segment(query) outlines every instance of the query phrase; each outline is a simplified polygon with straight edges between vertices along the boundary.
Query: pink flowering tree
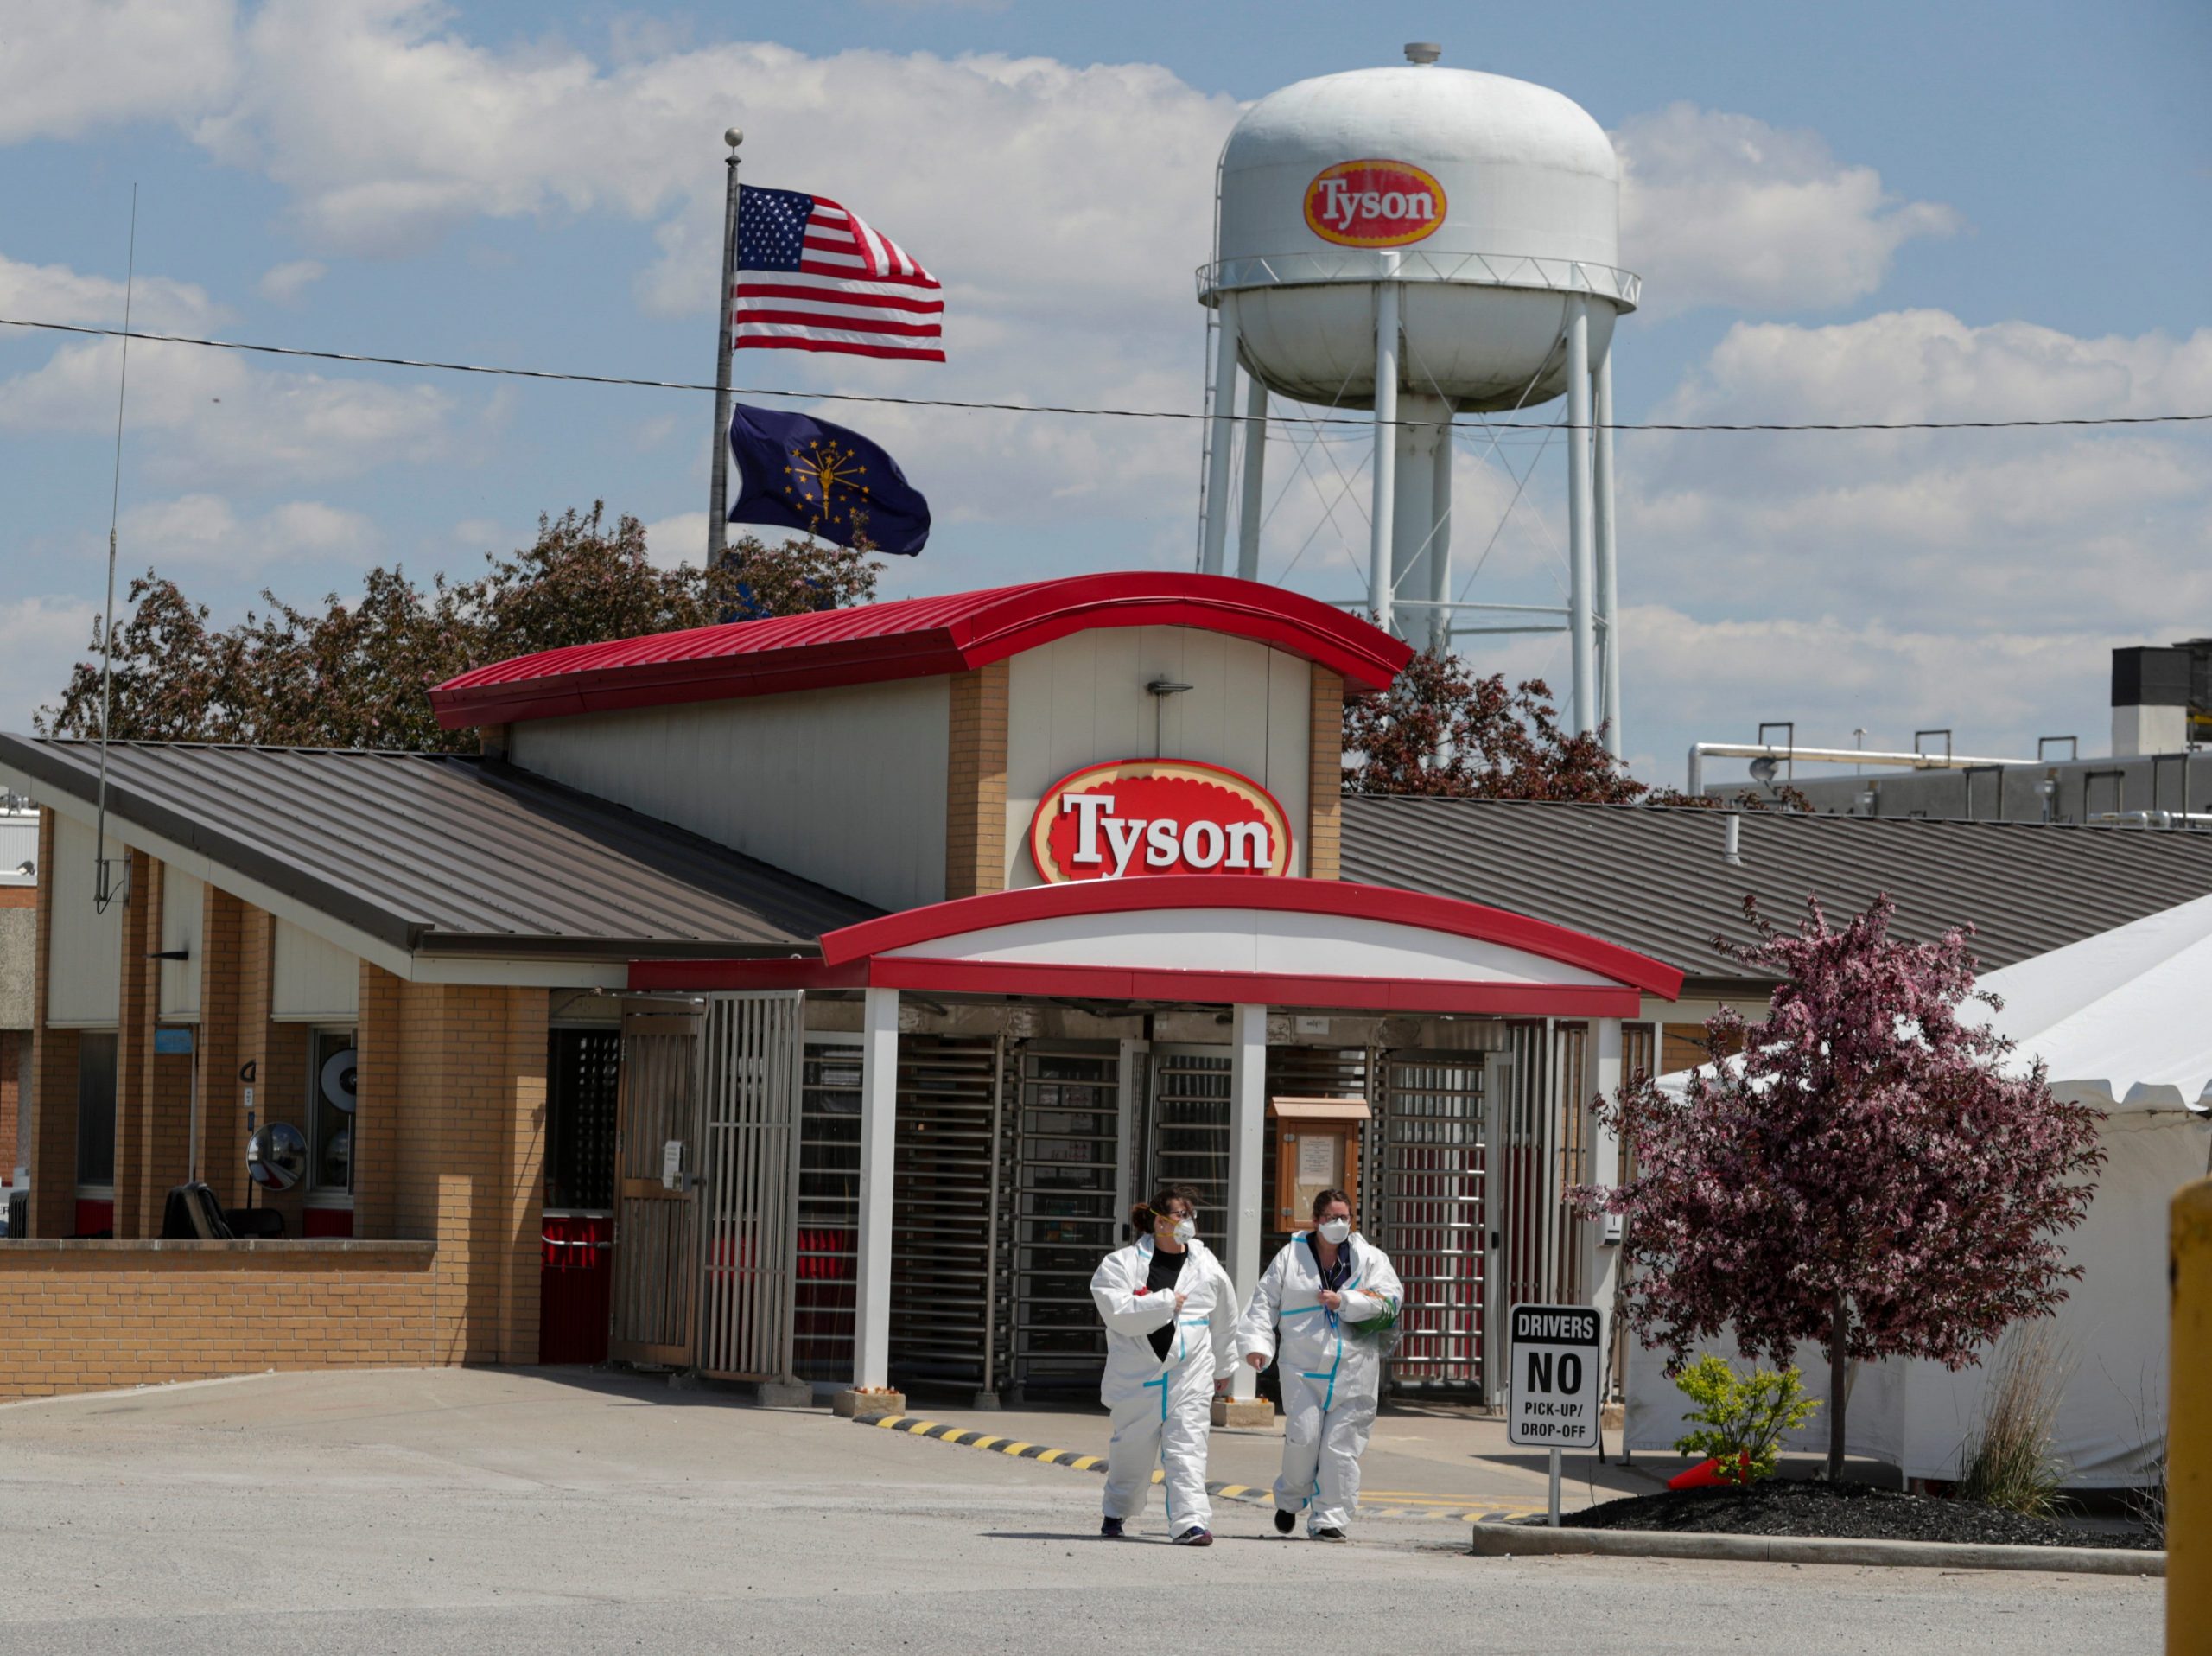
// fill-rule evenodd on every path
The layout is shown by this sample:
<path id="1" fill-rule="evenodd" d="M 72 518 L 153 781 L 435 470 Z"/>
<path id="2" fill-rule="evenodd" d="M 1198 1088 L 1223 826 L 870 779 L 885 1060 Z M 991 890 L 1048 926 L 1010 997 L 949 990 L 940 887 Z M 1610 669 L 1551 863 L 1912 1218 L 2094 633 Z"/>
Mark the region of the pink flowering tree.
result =
<path id="1" fill-rule="evenodd" d="M 1922 945 L 1888 937 L 1894 905 L 1885 894 L 1846 927 L 1831 928 L 1817 900 L 1796 934 L 1783 933 L 1745 904 L 1760 940 L 1746 947 L 1715 942 L 1761 975 L 1779 975 L 1764 1022 L 1751 1024 L 1727 1008 L 1706 1023 L 1710 1050 L 1742 1055 L 1692 1075 L 1679 1102 L 1641 1076 L 1597 1111 L 1633 1150 L 1633 1175 L 1617 1188 L 1578 1188 L 1570 1196 L 1585 1213 L 1624 1215 L 1630 1325 L 1677 1370 L 1697 1346 L 1732 1329 L 1741 1356 L 1786 1365 L 1797 1341 L 1818 1342 L 1830 1366 L 1828 1475 L 1840 1476 L 1845 1440 L 1847 1363 L 1910 1355 L 1962 1367 L 2013 1321 L 2052 1314 L 2081 1269 L 2066 1265 L 2058 1237 L 2082 1220 L 2104 1156 L 2096 1136 L 2101 1111 L 2054 1099 L 2039 1064 L 2028 1076 L 2007 1076 L 2001 1063 L 2012 1043 L 1959 1014 L 1974 992 L 1975 965 L 1960 931 Z"/>

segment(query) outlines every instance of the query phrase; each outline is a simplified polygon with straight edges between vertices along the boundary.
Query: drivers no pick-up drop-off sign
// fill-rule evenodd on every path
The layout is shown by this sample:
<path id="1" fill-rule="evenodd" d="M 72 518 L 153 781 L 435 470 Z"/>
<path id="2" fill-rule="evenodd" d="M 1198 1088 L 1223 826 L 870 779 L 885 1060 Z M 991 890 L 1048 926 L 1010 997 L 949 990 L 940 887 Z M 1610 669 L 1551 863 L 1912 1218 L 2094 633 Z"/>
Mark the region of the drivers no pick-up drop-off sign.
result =
<path id="1" fill-rule="evenodd" d="M 1510 1308 L 1509 1442 L 1514 1446 L 1566 1449 L 1592 1449 L 1598 1445 L 1603 1349 L 1599 1313 L 1587 1306 L 1517 1304 Z"/>

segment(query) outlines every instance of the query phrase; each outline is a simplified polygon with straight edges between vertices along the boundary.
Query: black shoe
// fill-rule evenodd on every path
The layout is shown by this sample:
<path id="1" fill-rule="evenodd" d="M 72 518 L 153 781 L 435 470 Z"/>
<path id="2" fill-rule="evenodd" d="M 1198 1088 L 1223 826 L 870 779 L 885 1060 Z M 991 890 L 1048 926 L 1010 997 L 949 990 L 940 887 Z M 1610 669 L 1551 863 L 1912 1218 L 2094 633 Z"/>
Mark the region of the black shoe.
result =
<path id="1" fill-rule="evenodd" d="M 1274 1527 L 1279 1534 L 1287 1536 L 1293 1532 L 1296 1525 L 1296 1515 L 1293 1513 L 1278 1509 L 1274 1515 Z"/>
<path id="2" fill-rule="evenodd" d="M 1116 1539 L 1124 1538 L 1124 1519 L 1114 1517 L 1105 1517 L 1103 1520 L 1100 1532 L 1101 1538 Z"/>
<path id="3" fill-rule="evenodd" d="M 1195 1526 L 1172 1538 L 1175 1545 L 1209 1546 L 1214 1542 L 1210 1532 L 1202 1527 Z"/>
<path id="4" fill-rule="evenodd" d="M 1321 1527 L 1313 1531 L 1312 1536 L 1313 1540 L 1341 1543 L 1348 1538 L 1341 1529 L 1334 1527 Z"/>

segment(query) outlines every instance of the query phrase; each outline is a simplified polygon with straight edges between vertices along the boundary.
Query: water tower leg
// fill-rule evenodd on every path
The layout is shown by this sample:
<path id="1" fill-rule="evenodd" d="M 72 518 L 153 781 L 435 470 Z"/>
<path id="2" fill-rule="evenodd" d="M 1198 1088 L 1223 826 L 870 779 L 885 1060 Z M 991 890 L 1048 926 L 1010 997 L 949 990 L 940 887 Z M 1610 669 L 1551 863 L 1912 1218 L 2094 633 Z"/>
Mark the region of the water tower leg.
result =
<path id="1" fill-rule="evenodd" d="M 1452 478 L 1454 448 L 1451 409 L 1447 404 L 1437 429 L 1431 500 L 1434 530 L 1428 553 L 1429 598 L 1433 605 L 1443 605 L 1451 596 L 1451 551 Z M 1450 612 L 1440 607 L 1431 609 L 1433 641 L 1439 651 L 1449 653 L 1451 644 Z"/>
<path id="2" fill-rule="evenodd" d="M 1389 268 L 1377 287 L 1370 583 L 1370 609 L 1375 624 L 1386 633 L 1393 630 L 1393 530 L 1395 483 L 1399 331 L 1399 290 L 1395 277 L 1395 256 L 1386 255 Z"/>
<path id="3" fill-rule="evenodd" d="M 1256 377 L 1248 375 L 1242 492 L 1239 517 L 1238 576 L 1255 582 L 1259 577 L 1260 534 L 1263 515 L 1263 475 L 1268 392 L 1264 383 Z"/>
<path id="4" fill-rule="evenodd" d="M 1602 625 L 1599 637 L 1602 714 L 1607 728 L 1605 747 L 1617 759 L 1624 755 L 1620 679 L 1620 628 L 1618 621 L 1616 551 L 1612 378 L 1609 343 L 1596 364 L 1594 392 L 1593 473 L 1595 541 L 1596 611 Z"/>
<path id="5" fill-rule="evenodd" d="M 1437 492 L 1439 453 L 1448 440 L 1451 409 L 1442 397 L 1408 390 L 1396 398 L 1397 425 L 1393 501 L 1393 585 L 1397 602 L 1409 606 L 1400 631 L 1419 649 L 1441 648 L 1446 635 L 1440 612 L 1428 606 L 1436 595 L 1441 522 L 1448 492 L 1440 502 Z"/>
<path id="6" fill-rule="evenodd" d="M 1569 403 L 1568 497 L 1571 666 L 1573 730 L 1593 730 L 1600 721 L 1596 695 L 1593 612 L 1594 558 L 1591 436 L 1592 402 L 1587 297 L 1578 294 L 1567 298 L 1567 385 Z"/>
<path id="7" fill-rule="evenodd" d="M 1239 339 L 1233 295 L 1224 293 L 1218 296 L 1216 363 L 1209 433 L 1210 444 L 1203 510 L 1202 572 L 1217 575 L 1224 573 L 1226 537 L 1230 510 L 1230 481 L 1235 421 L 1231 417 L 1238 366 Z"/>

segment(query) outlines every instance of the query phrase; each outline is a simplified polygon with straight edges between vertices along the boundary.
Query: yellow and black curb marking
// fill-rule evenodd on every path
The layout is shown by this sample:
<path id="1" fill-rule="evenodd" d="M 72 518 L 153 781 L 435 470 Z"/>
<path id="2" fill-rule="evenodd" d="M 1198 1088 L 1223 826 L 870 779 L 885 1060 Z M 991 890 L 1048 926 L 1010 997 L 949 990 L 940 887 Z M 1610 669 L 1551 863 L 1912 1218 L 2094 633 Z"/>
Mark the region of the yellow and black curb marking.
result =
<path id="1" fill-rule="evenodd" d="M 1044 1446 L 1021 1440 L 901 1415 L 855 1416 L 855 1424 L 1084 1471 L 1104 1474 L 1107 1457 Z M 1545 1510 L 1535 1507 L 1471 1507 L 1447 1497 L 1391 1494 L 1389 1505 L 1360 1504 L 1359 1515 L 1363 1518 L 1431 1518 L 1467 1522 L 1504 1520 Z M 1210 1496 L 1273 1507 L 1272 1488 L 1231 1483 L 1208 1483 Z M 1150 1479 L 1154 1485 L 1164 1481 L 1164 1474 L 1155 1468 Z"/>

